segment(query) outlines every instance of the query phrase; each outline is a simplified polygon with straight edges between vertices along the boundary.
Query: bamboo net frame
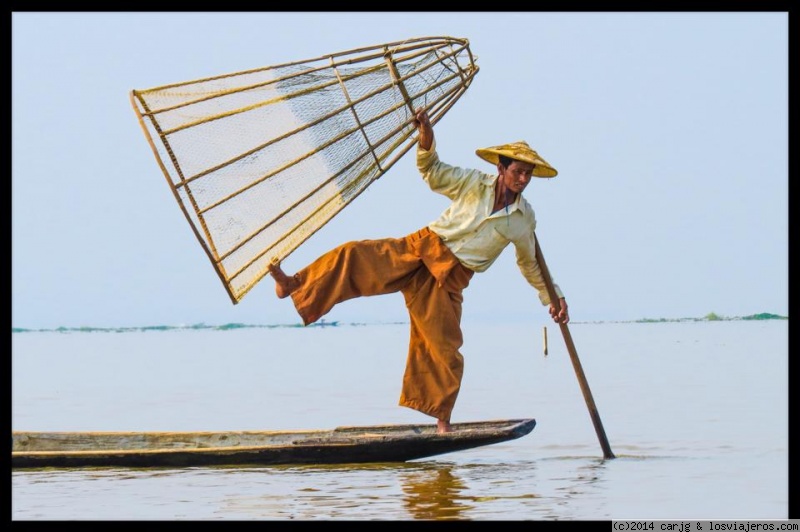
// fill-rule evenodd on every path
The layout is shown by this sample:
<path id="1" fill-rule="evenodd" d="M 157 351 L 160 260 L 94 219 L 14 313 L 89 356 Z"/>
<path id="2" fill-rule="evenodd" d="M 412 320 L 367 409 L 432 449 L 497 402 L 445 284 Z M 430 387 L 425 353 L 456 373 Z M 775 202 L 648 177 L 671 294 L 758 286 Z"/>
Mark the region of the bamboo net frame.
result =
<path id="1" fill-rule="evenodd" d="M 464 93 L 479 70 L 466 39 L 447 37 L 423 37 L 344 51 L 320 57 L 141 90 L 131 90 L 130 100 L 147 140 L 177 202 L 235 305 L 268 273 L 269 262 L 282 261 L 380 177 L 416 144 L 413 110 L 424 107 L 435 125 Z"/>

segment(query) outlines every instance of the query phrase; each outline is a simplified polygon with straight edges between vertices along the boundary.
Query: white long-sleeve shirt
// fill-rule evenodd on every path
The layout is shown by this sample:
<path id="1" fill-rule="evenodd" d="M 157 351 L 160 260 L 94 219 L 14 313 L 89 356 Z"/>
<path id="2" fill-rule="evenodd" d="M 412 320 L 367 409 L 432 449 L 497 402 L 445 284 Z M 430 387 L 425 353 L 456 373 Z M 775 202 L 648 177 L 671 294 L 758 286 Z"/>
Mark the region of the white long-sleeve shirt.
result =
<path id="1" fill-rule="evenodd" d="M 436 220 L 427 226 L 442 238 L 444 243 L 466 267 L 476 272 L 483 272 L 495 261 L 508 244 L 513 243 L 516 251 L 516 262 L 526 280 L 537 290 L 542 305 L 548 305 L 550 300 L 541 270 L 535 257 L 535 214 L 530 204 L 519 193 L 516 200 L 505 209 L 492 213 L 495 197 L 495 186 L 498 176 L 485 173 L 478 170 L 455 167 L 439 161 L 434 139 L 430 151 L 417 146 L 417 167 L 425 181 L 433 191 L 445 195 L 453 202 Z M 564 297 L 558 285 L 553 283 L 557 297 Z"/>

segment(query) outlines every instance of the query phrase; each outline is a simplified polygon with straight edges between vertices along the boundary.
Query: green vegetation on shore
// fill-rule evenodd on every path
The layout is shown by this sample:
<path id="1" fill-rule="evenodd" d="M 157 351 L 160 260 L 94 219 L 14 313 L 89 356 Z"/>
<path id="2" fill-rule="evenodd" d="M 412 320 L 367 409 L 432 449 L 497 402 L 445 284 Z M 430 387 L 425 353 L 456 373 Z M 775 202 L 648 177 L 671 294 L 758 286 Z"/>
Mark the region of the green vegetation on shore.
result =
<path id="1" fill-rule="evenodd" d="M 784 316 L 768 313 L 762 313 L 745 316 L 735 317 L 729 317 L 721 316 L 712 312 L 701 318 L 680 318 L 674 319 L 660 318 L 658 319 L 646 318 L 630 321 L 637 323 L 649 323 L 672 322 L 697 322 L 720 321 L 741 321 L 746 320 L 750 321 L 757 320 L 788 320 L 788 316 Z"/>

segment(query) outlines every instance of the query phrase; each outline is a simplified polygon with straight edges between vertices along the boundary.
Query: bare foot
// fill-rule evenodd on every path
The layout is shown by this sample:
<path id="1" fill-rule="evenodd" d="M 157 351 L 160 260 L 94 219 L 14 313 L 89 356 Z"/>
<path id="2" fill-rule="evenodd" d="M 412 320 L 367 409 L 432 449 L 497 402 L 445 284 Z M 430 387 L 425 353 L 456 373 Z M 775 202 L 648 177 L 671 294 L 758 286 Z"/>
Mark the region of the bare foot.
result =
<path id="1" fill-rule="evenodd" d="M 437 433 L 440 434 L 451 432 L 452 432 L 452 428 L 450 422 L 448 421 L 441 420 L 437 420 Z"/>
<path id="2" fill-rule="evenodd" d="M 276 295 L 281 299 L 285 298 L 298 288 L 300 283 L 296 276 L 289 276 L 281 269 L 279 261 L 270 264 L 268 268 L 271 276 L 276 280 Z"/>

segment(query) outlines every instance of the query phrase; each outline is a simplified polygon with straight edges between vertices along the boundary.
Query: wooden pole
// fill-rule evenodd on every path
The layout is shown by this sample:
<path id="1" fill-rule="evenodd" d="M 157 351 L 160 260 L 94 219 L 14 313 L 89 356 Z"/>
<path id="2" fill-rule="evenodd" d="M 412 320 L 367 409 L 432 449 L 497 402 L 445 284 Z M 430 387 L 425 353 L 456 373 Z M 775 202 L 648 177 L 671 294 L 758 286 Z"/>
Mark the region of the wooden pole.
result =
<path id="1" fill-rule="evenodd" d="M 609 459 L 615 458 L 605 434 L 602 423 L 579 359 L 570 333 L 567 324 L 563 323 L 559 323 L 560 328 L 563 336 L 582 392 L 604 454 L 604 458 Z M 541 270 L 551 302 L 555 305 L 556 311 L 560 311 L 560 302 L 555 290 L 550 274 L 540 248 L 538 240 L 535 236 L 535 248 L 536 258 Z"/>

